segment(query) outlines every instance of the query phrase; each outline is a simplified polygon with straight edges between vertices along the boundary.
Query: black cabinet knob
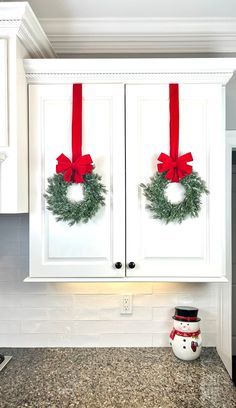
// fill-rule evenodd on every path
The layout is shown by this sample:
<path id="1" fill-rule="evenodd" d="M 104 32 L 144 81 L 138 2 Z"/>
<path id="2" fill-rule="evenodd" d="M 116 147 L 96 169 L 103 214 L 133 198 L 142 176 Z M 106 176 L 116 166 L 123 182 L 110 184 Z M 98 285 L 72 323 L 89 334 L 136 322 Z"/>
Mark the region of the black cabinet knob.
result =
<path id="1" fill-rule="evenodd" d="M 122 263 L 120 262 L 116 262 L 115 265 L 116 270 L 117 269 L 121 269 L 122 267 Z"/>
<path id="2" fill-rule="evenodd" d="M 135 263 L 133 262 L 129 262 L 128 267 L 131 269 L 135 268 Z"/>

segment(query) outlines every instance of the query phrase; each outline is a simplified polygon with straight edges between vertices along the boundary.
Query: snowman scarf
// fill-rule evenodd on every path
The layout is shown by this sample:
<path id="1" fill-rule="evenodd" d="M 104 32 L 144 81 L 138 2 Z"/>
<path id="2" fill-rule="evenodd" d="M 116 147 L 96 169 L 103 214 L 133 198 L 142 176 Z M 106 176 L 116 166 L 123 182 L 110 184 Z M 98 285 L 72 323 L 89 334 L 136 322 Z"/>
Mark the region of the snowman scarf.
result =
<path id="1" fill-rule="evenodd" d="M 183 332 L 179 331 L 174 328 L 173 328 L 170 334 L 170 337 L 172 341 L 175 337 L 175 335 L 178 335 L 184 337 L 198 337 L 200 334 L 201 333 L 200 330 L 199 330 L 195 332 Z"/>

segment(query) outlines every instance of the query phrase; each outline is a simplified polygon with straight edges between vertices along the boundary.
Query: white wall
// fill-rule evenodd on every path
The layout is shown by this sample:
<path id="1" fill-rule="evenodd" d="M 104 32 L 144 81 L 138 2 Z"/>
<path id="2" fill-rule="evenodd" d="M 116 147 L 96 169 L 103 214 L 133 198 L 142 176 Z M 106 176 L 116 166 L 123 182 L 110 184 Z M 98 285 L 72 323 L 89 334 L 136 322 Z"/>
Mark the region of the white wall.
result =
<path id="1" fill-rule="evenodd" d="M 73 346 L 168 346 L 168 336 L 172 323 L 171 318 L 174 306 L 180 304 L 193 305 L 200 308 L 199 314 L 202 318 L 202 329 L 205 345 L 215 346 L 216 320 L 216 288 L 214 284 L 157 284 L 146 283 L 136 284 L 108 283 L 78 284 L 24 283 L 23 279 L 28 275 L 28 215 L 0 215 L 0 347 Z M 121 316 L 119 312 L 120 293 L 132 293 L 134 305 L 133 316 Z"/>
<path id="2" fill-rule="evenodd" d="M 105 0 L 47 0 L 28 0 L 38 18 L 47 17 L 61 17 L 65 18 L 86 17 L 174 17 L 220 17 L 227 16 L 231 17 L 236 16 L 236 7 L 235 0 L 193 0 L 189 1 L 183 0 L 121 0 L 117 1 Z"/>

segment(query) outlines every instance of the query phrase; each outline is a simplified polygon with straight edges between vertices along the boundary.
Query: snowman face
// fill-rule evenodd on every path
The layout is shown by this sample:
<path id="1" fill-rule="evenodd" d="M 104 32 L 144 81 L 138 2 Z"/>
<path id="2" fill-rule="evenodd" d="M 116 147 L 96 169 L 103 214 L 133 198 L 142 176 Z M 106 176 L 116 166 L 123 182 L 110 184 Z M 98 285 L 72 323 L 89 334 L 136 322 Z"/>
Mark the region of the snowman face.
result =
<path id="1" fill-rule="evenodd" d="M 200 327 L 199 322 L 187 322 L 174 320 L 174 328 L 179 331 L 186 332 L 193 332 L 198 331 Z"/>

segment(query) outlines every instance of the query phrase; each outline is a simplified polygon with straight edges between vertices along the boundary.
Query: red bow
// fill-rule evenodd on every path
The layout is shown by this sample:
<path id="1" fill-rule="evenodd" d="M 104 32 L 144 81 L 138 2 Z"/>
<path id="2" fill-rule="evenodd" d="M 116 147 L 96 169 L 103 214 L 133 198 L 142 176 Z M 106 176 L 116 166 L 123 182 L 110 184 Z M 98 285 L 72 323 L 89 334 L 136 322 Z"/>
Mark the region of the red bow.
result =
<path id="1" fill-rule="evenodd" d="M 64 175 L 64 180 L 67 182 L 83 183 L 84 182 L 83 175 L 87 174 L 92 172 L 93 168 L 91 156 L 89 154 L 82 156 L 81 156 L 74 162 L 73 162 L 67 157 L 63 154 L 61 154 L 57 159 L 58 163 L 56 166 L 56 172 L 59 173 L 63 173 Z"/>
<path id="2" fill-rule="evenodd" d="M 161 153 L 158 158 L 158 160 L 162 162 L 157 165 L 158 171 L 161 172 L 167 172 L 165 176 L 165 178 L 170 180 L 173 182 L 177 182 L 186 176 L 192 173 L 192 166 L 186 163 L 193 160 L 192 154 L 190 152 L 180 156 L 175 160 L 171 159 L 173 158 L 164 153 Z"/>
<path id="3" fill-rule="evenodd" d="M 171 341 L 172 340 L 173 340 L 176 334 L 177 335 L 178 335 L 182 337 L 198 337 L 200 335 L 201 331 L 199 330 L 195 332 L 183 332 L 179 331 L 174 328 L 173 328 L 170 334 Z"/>

